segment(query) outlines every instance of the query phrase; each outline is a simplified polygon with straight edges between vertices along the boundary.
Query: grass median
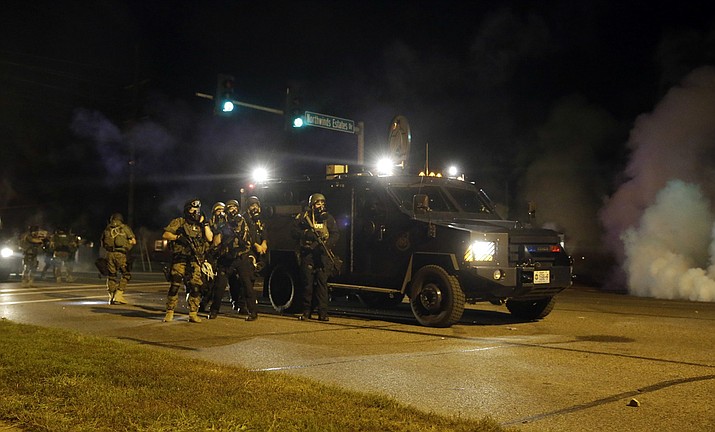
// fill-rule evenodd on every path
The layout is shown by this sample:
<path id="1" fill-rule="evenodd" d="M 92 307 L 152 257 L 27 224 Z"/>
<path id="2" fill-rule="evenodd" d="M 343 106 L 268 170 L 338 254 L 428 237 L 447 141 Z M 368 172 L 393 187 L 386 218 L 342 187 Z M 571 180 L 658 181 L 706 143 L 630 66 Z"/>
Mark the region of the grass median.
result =
<path id="1" fill-rule="evenodd" d="M 0 420 L 27 431 L 339 431 L 506 431 L 491 419 L 475 420 L 446 417 L 408 407 L 385 397 L 358 393 L 275 372 L 253 372 L 243 368 L 226 366 L 189 358 L 157 348 L 139 346 L 111 339 L 85 335 L 64 330 L 17 324 L 3 318 L 0 322 Z"/>

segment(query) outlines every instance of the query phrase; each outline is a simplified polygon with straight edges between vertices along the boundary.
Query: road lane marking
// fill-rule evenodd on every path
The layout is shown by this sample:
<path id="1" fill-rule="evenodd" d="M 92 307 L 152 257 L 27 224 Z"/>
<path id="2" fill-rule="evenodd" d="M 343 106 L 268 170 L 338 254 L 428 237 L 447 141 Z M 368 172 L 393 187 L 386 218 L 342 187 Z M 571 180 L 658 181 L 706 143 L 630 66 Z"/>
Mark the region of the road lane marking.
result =
<path id="1" fill-rule="evenodd" d="M 34 300 L 16 301 L 0 302 L 0 306 L 14 305 L 23 304 L 37 303 L 56 302 L 62 302 L 82 300 L 88 299 L 99 298 L 106 298 L 106 294 L 98 296 L 69 297 L 71 298 L 46 299 Z"/>

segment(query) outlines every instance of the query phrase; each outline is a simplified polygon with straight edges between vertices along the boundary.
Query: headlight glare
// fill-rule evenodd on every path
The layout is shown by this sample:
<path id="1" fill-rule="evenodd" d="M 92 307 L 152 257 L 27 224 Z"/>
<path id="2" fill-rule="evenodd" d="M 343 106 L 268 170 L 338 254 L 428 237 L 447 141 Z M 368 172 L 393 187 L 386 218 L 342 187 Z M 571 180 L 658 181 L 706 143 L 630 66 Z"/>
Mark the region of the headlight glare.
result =
<path id="1" fill-rule="evenodd" d="M 476 261 L 483 262 L 492 262 L 495 260 L 496 248 L 496 243 L 489 241 L 475 241 L 466 250 L 464 258 L 465 262 L 472 262 Z"/>

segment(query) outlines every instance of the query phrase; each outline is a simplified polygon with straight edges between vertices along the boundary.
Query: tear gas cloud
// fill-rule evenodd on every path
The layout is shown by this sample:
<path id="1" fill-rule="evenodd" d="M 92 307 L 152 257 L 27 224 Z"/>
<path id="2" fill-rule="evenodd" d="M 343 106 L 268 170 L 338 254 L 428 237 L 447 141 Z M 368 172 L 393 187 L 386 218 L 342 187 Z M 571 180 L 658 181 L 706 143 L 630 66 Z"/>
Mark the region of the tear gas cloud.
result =
<path id="1" fill-rule="evenodd" d="M 628 142 L 631 156 L 625 172 L 627 179 L 601 208 L 600 218 L 605 230 L 605 242 L 622 264 L 629 292 L 637 295 L 705 301 L 715 301 L 715 244 L 713 206 L 715 189 L 715 67 L 703 67 L 693 71 L 677 86 L 671 89 L 651 113 L 642 115 L 636 120 Z"/>

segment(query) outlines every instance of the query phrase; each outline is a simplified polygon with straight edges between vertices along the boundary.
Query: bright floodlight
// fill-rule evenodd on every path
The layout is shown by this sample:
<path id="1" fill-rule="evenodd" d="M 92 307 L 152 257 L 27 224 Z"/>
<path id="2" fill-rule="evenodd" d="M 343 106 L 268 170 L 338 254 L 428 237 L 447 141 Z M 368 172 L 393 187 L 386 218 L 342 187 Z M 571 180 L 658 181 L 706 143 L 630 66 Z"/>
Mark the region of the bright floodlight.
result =
<path id="1" fill-rule="evenodd" d="M 268 172 L 265 168 L 261 167 L 254 169 L 252 175 L 254 182 L 258 183 L 266 181 L 268 178 Z"/>
<path id="2" fill-rule="evenodd" d="M 393 170 L 395 165 L 391 159 L 387 158 L 383 158 L 377 161 L 376 170 L 379 175 L 387 176 L 392 175 Z"/>
<path id="3" fill-rule="evenodd" d="M 232 112 L 234 109 L 234 103 L 230 101 L 225 101 L 223 104 L 222 111 L 225 112 Z"/>
<path id="4" fill-rule="evenodd" d="M 457 167 L 455 166 L 450 166 L 448 169 L 448 176 L 451 177 L 456 177 L 458 173 L 459 172 Z"/>

